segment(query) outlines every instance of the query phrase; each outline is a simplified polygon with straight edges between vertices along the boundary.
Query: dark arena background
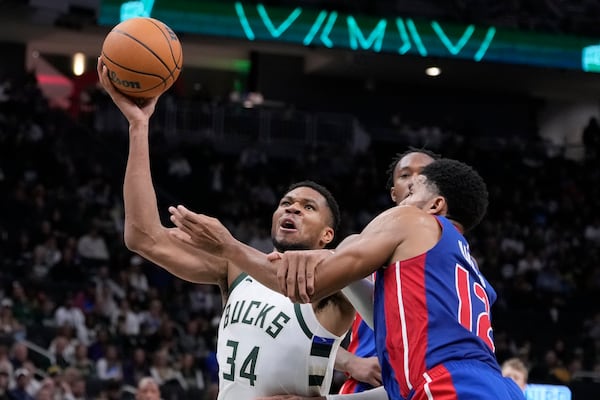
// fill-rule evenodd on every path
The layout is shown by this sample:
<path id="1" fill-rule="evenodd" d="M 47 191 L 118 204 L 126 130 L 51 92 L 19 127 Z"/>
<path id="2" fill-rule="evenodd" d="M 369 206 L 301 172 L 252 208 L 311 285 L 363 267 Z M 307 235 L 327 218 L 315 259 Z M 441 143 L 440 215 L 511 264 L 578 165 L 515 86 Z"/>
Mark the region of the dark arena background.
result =
<path id="1" fill-rule="evenodd" d="M 133 398 L 140 377 L 156 376 L 164 399 L 215 399 L 218 376 L 214 352 L 222 301 L 217 287 L 185 283 L 129 251 L 123 243 L 123 178 L 128 145 L 126 120 L 98 85 L 95 66 L 105 34 L 124 17 L 153 16 L 174 28 L 183 45 L 184 68 L 177 82 L 161 99 L 152 121 L 151 150 L 153 175 L 164 224 L 168 224 L 167 206 L 181 203 L 222 220 L 238 239 L 270 253 L 270 217 L 279 197 L 291 182 L 310 178 L 329 187 L 340 203 L 343 215 L 338 240 L 363 228 L 377 213 L 392 205 L 386 185 L 386 169 L 393 156 L 410 146 L 423 147 L 473 165 L 487 181 L 491 203 L 484 221 L 467 236 L 480 267 L 499 295 L 491 311 L 498 362 L 518 356 L 529 369 L 529 399 L 595 400 L 600 392 L 600 143 L 600 5 L 596 0 L 482 1 L 457 0 L 379 1 L 234 1 L 0 0 L 0 320 L 0 393 L 7 393 L 26 368 L 32 398 L 102 398 Z M 334 381 L 334 391 L 344 378 L 342 373 Z"/>

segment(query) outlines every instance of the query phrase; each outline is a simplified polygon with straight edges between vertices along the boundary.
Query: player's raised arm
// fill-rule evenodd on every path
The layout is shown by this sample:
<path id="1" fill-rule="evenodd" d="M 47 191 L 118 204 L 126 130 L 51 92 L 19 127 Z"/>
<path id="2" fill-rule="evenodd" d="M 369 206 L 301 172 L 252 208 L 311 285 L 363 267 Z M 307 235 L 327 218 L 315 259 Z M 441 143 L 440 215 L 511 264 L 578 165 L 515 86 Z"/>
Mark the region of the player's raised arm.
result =
<path id="1" fill-rule="evenodd" d="M 164 268 L 183 279 L 194 282 L 218 283 L 227 278 L 227 266 L 226 262 L 208 254 L 202 254 L 199 250 L 173 239 L 168 233 L 169 228 L 162 225 L 158 211 L 155 191 L 152 182 L 148 139 L 150 119 L 155 109 L 159 96 L 147 99 L 142 102 L 133 100 L 117 91 L 108 77 L 107 70 L 99 57 L 97 69 L 100 82 L 129 123 L 129 152 L 123 187 L 125 210 L 125 243 L 128 248 Z"/>

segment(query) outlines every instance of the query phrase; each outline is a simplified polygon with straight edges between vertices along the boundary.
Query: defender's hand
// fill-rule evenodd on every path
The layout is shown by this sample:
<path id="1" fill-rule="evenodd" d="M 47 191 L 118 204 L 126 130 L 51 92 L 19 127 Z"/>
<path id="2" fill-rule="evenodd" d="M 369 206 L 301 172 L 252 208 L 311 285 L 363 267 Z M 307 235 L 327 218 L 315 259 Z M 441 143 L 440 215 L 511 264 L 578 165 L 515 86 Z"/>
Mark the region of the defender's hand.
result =
<path id="1" fill-rule="evenodd" d="M 178 239 L 193 246 L 209 252 L 213 254 L 220 254 L 225 244 L 235 240 L 231 234 L 227 229 L 218 219 L 210 217 L 190 211 L 185 207 L 180 205 L 176 207 L 169 207 L 170 217 L 171 221 L 176 225 L 178 229 L 170 231 L 173 236 Z"/>

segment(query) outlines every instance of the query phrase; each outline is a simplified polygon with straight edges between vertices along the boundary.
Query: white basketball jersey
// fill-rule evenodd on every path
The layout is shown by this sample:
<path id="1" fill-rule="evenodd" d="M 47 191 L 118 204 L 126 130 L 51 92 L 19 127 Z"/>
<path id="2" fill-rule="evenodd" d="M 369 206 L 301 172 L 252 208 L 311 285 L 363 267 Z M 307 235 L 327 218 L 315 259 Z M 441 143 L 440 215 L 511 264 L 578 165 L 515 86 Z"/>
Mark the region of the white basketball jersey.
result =
<path id="1" fill-rule="evenodd" d="M 249 400 L 261 396 L 288 394 L 295 394 L 303 396 L 316 396 L 328 394 L 332 379 L 335 355 L 343 338 L 328 331 L 318 322 L 311 304 L 294 304 L 286 297 L 264 286 L 248 275 L 243 273 L 231 285 L 228 301 L 225 306 L 219 326 L 217 349 L 217 357 L 219 365 L 219 393 L 218 400 Z"/>

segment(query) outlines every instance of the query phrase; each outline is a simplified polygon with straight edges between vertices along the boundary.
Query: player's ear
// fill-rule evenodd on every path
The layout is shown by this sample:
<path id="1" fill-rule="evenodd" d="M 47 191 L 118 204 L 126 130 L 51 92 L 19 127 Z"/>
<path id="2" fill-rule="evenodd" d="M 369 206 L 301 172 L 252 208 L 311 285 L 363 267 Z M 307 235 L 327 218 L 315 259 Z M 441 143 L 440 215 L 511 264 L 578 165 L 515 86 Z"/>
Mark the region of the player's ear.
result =
<path id="1" fill-rule="evenodd" d="M 437 215 L 446 215 L 447 213 L 447 204 L 446 199 L 442 196 L 435 196 L 430 202 L 429 208 L 429 212 L 432 214 Z"/>
<path id="2" fill-rule="evenodd" d="M 393 185 L 390 189 L 390 196 L 392 201 L 397 204 L 396 198 L 397 198 L 395 191 L 395 189 Z"/>
<path id="3" fill-rule="evenodd" d="M 322 234 L 321 240 L 326 244 L 328 244 L 333 240 L 334 236 L 334 232 L 333 228 L 329 227 L 325 227 L 322 233 Z"/>

